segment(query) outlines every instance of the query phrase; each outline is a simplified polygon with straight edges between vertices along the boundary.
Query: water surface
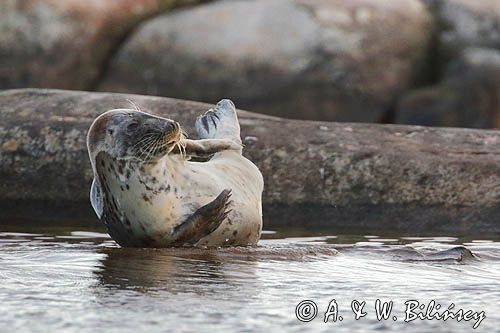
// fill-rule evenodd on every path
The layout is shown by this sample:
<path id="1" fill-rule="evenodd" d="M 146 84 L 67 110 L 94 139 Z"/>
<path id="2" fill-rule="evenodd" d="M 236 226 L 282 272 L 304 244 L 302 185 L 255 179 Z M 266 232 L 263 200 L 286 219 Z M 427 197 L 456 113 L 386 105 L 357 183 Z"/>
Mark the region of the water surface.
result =
<path id="1" fill-rule="evenodd" d="M 12 226 L 3 228 L 0 237 L 0 329 L 18 332 L 194 332 L 200 331 L 263 332 L 303 332 L 307 331 L 344 332 L 380 330 L 418 332 L 470 332 L 475 321 L 460 321 L 417 320 L 404 323 L 405 301 L 414 300 L 427 304 L 433 299 L 445 309 L 453 302 L 456 310 L 460 308 L 477 312 L 484 311 L 486 317 L 475 331 L 482 332 L 500 332 L 500 241 L 486 237 L 471 239 L 456 237 L 405 237 L 390 235 L 338 235 L 290 230 L 266 231 L 259 247 L 212 250 L 202 249 L 120 249 L 105 233 L 73 228 L 30 228 L 26 230 Z M 317 317 L 310 322 L 300 322 L 296 316 L 296 306 L 303 300 L 314 301 L 318 309 Z M 386 302 L 393 300 L 393 310 L 389 319 L 378 321 L 374 309 L 376 299 Z M 336 300 L 342 320 L 323 322 L 325 312 L 332 298 Z M 365 301 L 365 317 L 355 320 L 351 307 L 352 300 Z M 302 308 L 306 316 L 311 314 Z"/>

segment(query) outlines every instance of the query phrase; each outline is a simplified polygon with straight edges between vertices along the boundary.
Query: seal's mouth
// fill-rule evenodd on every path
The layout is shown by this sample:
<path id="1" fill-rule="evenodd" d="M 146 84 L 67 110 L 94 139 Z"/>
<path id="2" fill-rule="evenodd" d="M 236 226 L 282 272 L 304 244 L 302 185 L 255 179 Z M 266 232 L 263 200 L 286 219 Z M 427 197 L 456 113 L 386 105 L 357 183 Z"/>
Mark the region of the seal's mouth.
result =
<path id="1" fill-rule="evenodd" d="M 170 132 L 165 134 L 164 139 L 164 146 L 166 149 L 166 154 L 171 153 L 176 153 L 181 155 L 185 157 L 185 145 L 184 141 L 186 137 L 185 133 L 180 126 L 176 121 L 174 124 L 175 128 Z"/>
<path id="2" fill-rule="evenodd" d="M 171 122 L 162 129 L 161 130 L 157 129 L 146 133 L 137 143 L 134 148 L 136 157 L 142 162 L 150 162 L 168 154 L 172 152 L 185 156 L 185 148 L 184 143 L 185 135 L 178 122 Z"/>

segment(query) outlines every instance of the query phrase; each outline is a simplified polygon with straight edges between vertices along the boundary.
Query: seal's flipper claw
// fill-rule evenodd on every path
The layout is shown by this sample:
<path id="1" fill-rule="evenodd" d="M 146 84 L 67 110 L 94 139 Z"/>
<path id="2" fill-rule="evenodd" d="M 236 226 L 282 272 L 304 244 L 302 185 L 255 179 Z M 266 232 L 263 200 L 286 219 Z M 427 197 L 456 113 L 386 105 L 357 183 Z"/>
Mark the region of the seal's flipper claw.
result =
<path id="1" fill-rule="evenodd" d="M 213 201 L 200 208 L 194 213 L 188 217 L 186 221 L 175 227 L 173 231 L 174 245 L 194 244 L 202 238 L 216 230 L 224 220 L 230 212 L 228 209 L 231 203 L 230 199 L 232 190 L 226 189 L 219 194 Z"/>
<path id="2" fill-rule="evenodd" d="M 236 107 L 232 101 L 228 99 L 224 99 L 217 103 L 214 109 L 209 110 L 196 119 L 195 126 L 198 134 L 201 139 L 229 139 L 234 141 L 239 144 L 241 144 L 240 132 L 240 128 L 236 111 Z"/>

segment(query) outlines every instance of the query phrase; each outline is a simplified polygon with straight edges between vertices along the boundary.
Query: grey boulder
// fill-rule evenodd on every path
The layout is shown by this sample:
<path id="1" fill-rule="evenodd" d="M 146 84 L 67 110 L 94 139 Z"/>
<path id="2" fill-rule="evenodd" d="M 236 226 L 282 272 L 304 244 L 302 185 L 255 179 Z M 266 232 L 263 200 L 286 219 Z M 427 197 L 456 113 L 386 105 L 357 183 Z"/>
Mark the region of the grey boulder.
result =
<path id="1" fill-rule="evenodd" d="M 113 58 L 100 86 L 100 91 L 128 92 L 167 96 L 214 103 L 222 96 L 229 97 L 242 107 L 263 113 L 294 118 L 324 120 L 379 122 L 402 91 L 408 88 L 419 74 L 432 31 L 432 20 L 424 5 L 416 0 L 386 1 L 374 0 L 272 0 L 237 1 L 216 2 L 159 16 L 143 25 L 131 36 Z"/>
<path id="2" fill-rule="evenodd" d="M 366 232 L 391 232 L 416 234 L 425 232 L 453 234 L 500 233 L 500 133 L 496 131 L 389 125 L 335 123 L 289 120 L 239 111 L 245 155 L 255 162 L 264 175 L 265 187 L 263 199 L 265 228 L 281 227 L 316 228 L 323 227 L 330 232 L 359 232 L 360 228 Z M 211 105 L 159 97 L 70 91 L 25 89 L 0 92 L 0 222 L 22 219 L 39 222 L 61 219 L 68 223 L 75 220 L 96 221 L 88 199 L 92 175 L 85 144 L 86 133 L 93 119 L 99 114 L 109 109 L 131 106 L 127 99 L 131 100 L 144 110 L 178 120 L 192 136 L 195 117 Z"/>

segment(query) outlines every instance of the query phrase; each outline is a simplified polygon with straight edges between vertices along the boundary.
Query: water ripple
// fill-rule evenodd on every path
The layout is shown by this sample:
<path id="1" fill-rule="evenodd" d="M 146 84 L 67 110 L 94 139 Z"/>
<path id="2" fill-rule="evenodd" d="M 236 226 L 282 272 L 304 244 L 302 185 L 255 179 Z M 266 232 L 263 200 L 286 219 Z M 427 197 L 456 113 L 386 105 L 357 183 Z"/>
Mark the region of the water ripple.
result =
<path id="1" fill-rule="evenodd" d="M 487 319 L 480 325 L 483 331 L 496 331 L 500 319 L 495 306 L 500 303 L 500 243 L 494 239 L 464 239 L 456 237 L 403 237 L 368 235 L 339 235 L 304 237 L 288 237 L 281 232 L 267 232 L 259 247 L 244 248 L 202 249 L 120 249 L 106 234 L 92 231 L 70 231 L 62 233 L 0 233 L 0 310 L 0 326 L 16 331 L 83 332 L 191 331 L 194 327 L 201 331 L 289 331 L 337 331 L 344 332 L 376 330 L 400 331 L 409 328 L 416 332 L 441 331 L 471 331 L 471 323 L 461 322 L 418 321 L 410 323 L 377 321 L 373 314 L 373 304 L 377 298 L 394 301 L 395 313 L 402 315 L 404 302 L 412 298 L 426 303 L 434 299 L 447 307 L 452 302 L 463 308 L 487 312 Z M 323 324 L 321 316 L 306 324 L 299 322 L 294 315 L 295 306 L 303 299 L 315 300 L 322 313 L 332 298 L 337 300 L 346 318 L 342 323 Z M 349 304 L 354 299 L 367 301 L 371 315 L 357 321 L 353 319 Z"/>

